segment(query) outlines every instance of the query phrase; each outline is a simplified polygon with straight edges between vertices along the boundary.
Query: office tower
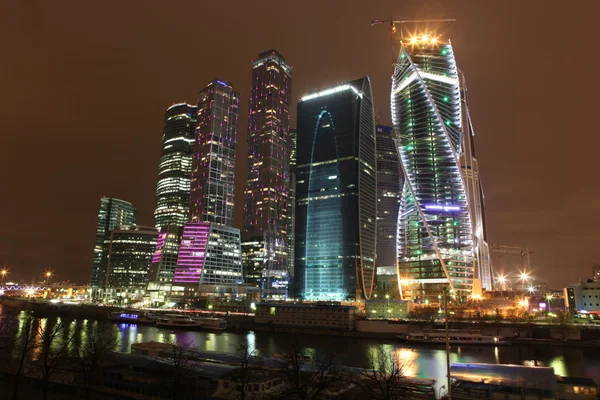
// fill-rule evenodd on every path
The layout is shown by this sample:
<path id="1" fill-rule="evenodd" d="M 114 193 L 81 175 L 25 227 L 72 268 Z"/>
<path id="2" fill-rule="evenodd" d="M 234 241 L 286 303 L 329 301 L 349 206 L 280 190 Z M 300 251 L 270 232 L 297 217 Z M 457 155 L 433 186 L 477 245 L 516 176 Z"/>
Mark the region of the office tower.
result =
<path id="1" fill-rule="evenodd" d="M 207 222 L 193 222 L 185 225 L 178 257 L 177 266 L 173 280 L 173 285 L 181 285 L 185 287 L 185 294 L 189 297 L 197 296 L 204 292 L 224 294 L 233 286 L 242 283 L 242 271 L 240 241 L 240 230 L 220 224 Z M 209 288 L 201 289 L 200 285 L 209 286 Z"/>
<path id="2" fill-rule="evenodd" d="M 296 129 L 290 129 L 289 137 L 288 141 L 290 158 L 289 191 L 288 199 L 287 222 L 287 227 L 288 241 L 287 245 L 288 251 L 288 273 L 290 284 L 293 284 L 293 281 L 295 273 L 295 226 L 296 194 L 296 165 L 297 143 L 297 134 Z M 294 293 L 291 289 L 289 293 Z"/>
<path id="3" fill-rule="evenodd" d="M 97 298 L 97 291 L 104 279 L 106 271 L 102 267 L 105 240 L 109 237 L 110 231 L 119 225 L 127 225 L 136 223 L 136 208 L 130 203 L 126 201 L 114 198 L 101 197 L 98 215 L 98 219 L 91 277 L 92 298 Z"/>
<path id="4" fill-rule="evenodd" d="M 192 168 L 192 147 L 195 136 L 196 106 L 183 103 L 178 103 L 168 108 L 165 114 L 164 119 L 161 154 L 156 195 L 156 208 L 154 213 L 155 225 L 157 229 L 170 225 L 181 226 L 188 221 L 189 213 L 190 189 L 190 176 Z"/>
<path id="5" fill-rule="evenodd" d="M 153 302 L 164 303 L 171 290 L 171 286 L 176 266 L 181 239 L 183 231 L 183 227 L 172 225 L 168 225 L 161 228 L 158 235 L 157 244 L 154 252 L 149 276 L 148 293 Z"/>
<path id="6" fill-rule="evenodd" d="M 444 286 L 450 285 L 451 295 L 464 299 L 472 293 L 474 275 L 473 256 L 473 233 L 465 183 L 461 171 L 459 157 L 464 140 L 463 113 L 459 75 L 451 45 L 431 35 L 426 34 L 403 41 L 400 53 L 392 79 L 391 108 L 393 125 L 398 135 L 398 148 L 405 181 L 402 191 L 398 224 L 398 263 L 399 283 L 403 297 L 417 302 L 424 301 L 437 302 Z"/>
<path id="7" fill-rule="evenodd" d="M 190 205 L 190 221 L 184 225 L 181 242 L 174 274 L 172 290 L 191 297 L 203 294 L 217 294 L 232 290 L 230 286 L 242 283 L 242 271 L 240 237 L 239 229 L 231 227 L 233 212 L 234 190 L 235 150 L 237 141 L 239 109 L 239 93 L 235 92 L 231 84 L 220 80 L 213 80 L 200 92 L 198 106 L 196 134 L 193 151 Z"/>
<path id="8" fill-rule="evenodd" d="M 274 50 L 269 50 L 260 54 L 258 59 L 252 64 L 252 85 L 249 106 L 248 145 L 248 175 L 247 184 L 244 194 L 244 225 L 243 229 L 244 271 L 246 282 L 259 284 L 264 297 L 285 297 L 287 293 L 288 278 L 287 243 L 287 216 L 289 184 L 289 110 L 291 99 L 291 68 L 280 54 Z"/>
<path id="9" fill-rule="evenodd" d="M 120 225 L 111 231 L 109 236 L 104 242 L 104 252 L 103 263 L 106 274 L 105 285 L 100 287 L 104 290 L 103 297 L 109 299 L 140 299 L 144 295 L 147 285 L 153 255 L 157 242 L 158 232 L 156 228 L 133 225 Z"/>
<path id="10" fill-rule="evenodd" d="M 493 274 L 491 256 L 487 238 L 487 228 L 485 214 L 485 206 L 483 188 L 481 182 L 478 164 L 475 151 L 474 133 L 468 107 L 468 94 L 464 77 L 460 72 L 459 77 L 462 113 L 463 141 L 459 158 L 469 206 L 473 235 L 474 275 L 472 296 L 476 297 L 481 296 L 481 289 L 493 290 Z"/>
<path id="11" fill-rule="evenodd" d="M 340 300 L 358 298 L 370 298 L 374 287 L 376 239 L 376 157 L 374 116 L 370 81 L 368 76 L 345 84 L 305 96 L 298 103 L 296 184 L 296 235 L 295 288 L 300 297 L 307 299 Z"/>
<path id="12" fill-rule="evenodd" d="M 190 212 L 191 222 L 209 221 L 230 226 L 233 217 L 235 154 L 238 135 L 238 125 L 240 94 L 235 91 L 230 83 L 219 80 L 213 80 L 200 92 L 198 103 L 192 165 L 190 205 Z"/>
<path id="13" fill-rule="evenodd" d="M 376 125 L 377 174 L 377 245 L 376 258 L 378 290 L 390 295 L 398 294 L 396 260 L 397 262 L 396 245 L 398 214 L 400 203 L 400 197 L 403 181 L 399 158 L 392 127 Z"/>

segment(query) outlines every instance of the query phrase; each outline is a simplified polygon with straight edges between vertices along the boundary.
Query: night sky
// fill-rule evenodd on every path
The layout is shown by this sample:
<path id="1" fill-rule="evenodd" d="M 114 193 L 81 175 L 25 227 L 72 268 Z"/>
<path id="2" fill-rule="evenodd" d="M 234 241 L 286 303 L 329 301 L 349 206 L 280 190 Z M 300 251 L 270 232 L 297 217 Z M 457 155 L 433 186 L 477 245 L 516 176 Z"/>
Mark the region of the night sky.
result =
<path id="1" fill-rule="evenodd" d="M 370 19 L 409 18 L 457 18 L 457 22 L 439 27 L 438 33 L 452 40 L 459 67 L 465 73 L 486 200 L 490 243 L 531 247 L 533 271 L 555 289 L 589 276 L 593 262 L 600 262 L 600 187 L 598 159 L 599 27 L 600 1 L 467 0 L 461 1 L 327 1 L 242 1 L 170 0 L 88 1 L 4 0 L 0 2 L 0 171 L 2 195 L 0 203 L 0 263 L 10 267 L 12 279 L 40 280 L 44 269 L 54 269 L 56 280 L 89 281 L 99 199 L 103 195 L 128 200 L 138 208 L 138 223 L 152 226 L 163 114 L 173 102 L 196 102 L 197 92 L 215 77 L 231 81 L 242 96 L 236 184 L 236 226 L 241 227 L 242 196 L 246 167 L 246 132 L 252 61 L 262 51 L 276 47 L 293 67 L 293 99 L 313 90 L 369 75 L 373 85 L 376 108 L 382 109 L 380 123 L 389 124 L 391 53 L 387 26 L 370 27 Z M 495 256 L 496 267 L 516 273 L 519 256 Z M 292 114 L 295 127 L 295 102 Z"/>

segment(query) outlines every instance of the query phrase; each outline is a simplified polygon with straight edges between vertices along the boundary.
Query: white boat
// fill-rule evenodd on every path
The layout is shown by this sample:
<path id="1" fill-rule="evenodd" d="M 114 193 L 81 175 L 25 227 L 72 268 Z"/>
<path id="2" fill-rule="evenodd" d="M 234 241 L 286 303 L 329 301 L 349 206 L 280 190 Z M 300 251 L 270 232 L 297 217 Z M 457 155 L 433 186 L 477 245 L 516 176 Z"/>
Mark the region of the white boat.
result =
<path id="1" fill-rule="evenodd" d="M 118 311 L 116 312 L 111 312 L 110 317 L 111 320 L 117 322 L 122 322 L 140 324 L 154 324 L 156 321 L 156 317 L 154 314 L 146 312 L 124 311 Z"/>
<path id="2" fill-rule="evenodd" d="M 466 330 L 452 329 L 448 331 L 448 340 L 450 344 L 473 345 L 504 345 L 511 344 L 503 337 L 497 336 L 483 335 L 477 330 Z M 409 343 L 446 344 L 446 333 L 444 329 L 433 330 L 425 330 L 422 332 L 403 335 L 396 337 Z"/>
<path id="3" fill-rule="evenodd" d="M 177 328 L 198 329 L 221 330 L 225 330 L 227 326 L 225 320 L 221 318 L 201 317 L 193 317 L 182 314 L 167 314 L 157 319 L 156 324 L 159 327 Z"/>

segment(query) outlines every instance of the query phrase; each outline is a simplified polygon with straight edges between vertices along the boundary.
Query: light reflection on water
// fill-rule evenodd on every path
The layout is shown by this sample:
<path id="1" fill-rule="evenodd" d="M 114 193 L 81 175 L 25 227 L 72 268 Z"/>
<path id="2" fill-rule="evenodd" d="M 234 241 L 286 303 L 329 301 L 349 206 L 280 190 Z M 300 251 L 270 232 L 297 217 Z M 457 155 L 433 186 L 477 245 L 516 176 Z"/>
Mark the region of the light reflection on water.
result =
<path id="1" fill-rule="evenodd" d="M 385 354 L 390 354 L 405 365 L 407 375 L 415 377 L 436 379 L 439 385 L 445 384 L 446 375 L 446 358 L 444 348 L 429 346 L 417 347 L 390 340 L 374 340 L 357 338 L 260 332 L 234 333 L 227 332 L 183 331 L 156 328 L 152 326 L 129 324 L 108 324 L 118 344 L 118 351 L 129 352 L 133 343 L 150 341 L 171 342 L 188 345 L 200 349 L 234 354 L 238 352 L 241 345 L 247 345 L 250 352 L 262 357 L 289 352 L 294 347 L 298 348 L 302 354 L 312 357 L 325 354 L 329 351 L 334 350 L 340 363 L 348 366 L 367 368 L 369 364 L 369 355 L 380 348 Z M 552 346 L 506 346 L 494 347 L 452 346 L 451 351 L 451 362 L 475 362 L 549 366 L 553 367 L 556 374 L 565 376 L 590 377 L 600 383 L 600 349 L 583 349 Z M 63 329 L 74 335 L 73 346 L 85 342 L 87 329 L 104 323 L 91 320 L 74 320 L 65 325 Z M 41 318 L 36 320 L 33 327 L 36 331 L 60 322 L 58 318 L 52 319 Z M 24 327 L 23 312 L 15 322 L 14 337 L 22 334 Z"/>

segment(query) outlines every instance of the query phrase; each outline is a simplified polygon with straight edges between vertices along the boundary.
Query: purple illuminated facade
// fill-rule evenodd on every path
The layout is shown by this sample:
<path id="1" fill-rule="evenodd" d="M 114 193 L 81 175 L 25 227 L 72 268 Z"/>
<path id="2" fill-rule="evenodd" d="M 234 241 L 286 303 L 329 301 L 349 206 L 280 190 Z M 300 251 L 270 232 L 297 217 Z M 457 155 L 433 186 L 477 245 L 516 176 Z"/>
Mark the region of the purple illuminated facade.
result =
<path id="1" fill-rule="evenodd" d="M 199 284 L 201 280 L 207 248 L 210 229 L 210 223 L 206 222 L 201 222 L 197 223 L 189 223 L 185 225 L 183 235 L 180 246 L 176 270 L 173 281 L 176 284 Z"/>
<path id="2" fill-rule="evenodd" d="M 269 50 L 259 54 L 259 58 L 253 62 L 251 96 L 249 104 L 248 147 L 248 177 L 244 197 L 244 221 L 243 234 L 244 274 L 247 282 L 259 284 L 264 296 L 286 297 L 287 293 L 288 279 L 287 208 L 288 210 L 290 149 L 289 143 L 290 111 L 292 80 L 292 69 L 276 50 Z"/>

